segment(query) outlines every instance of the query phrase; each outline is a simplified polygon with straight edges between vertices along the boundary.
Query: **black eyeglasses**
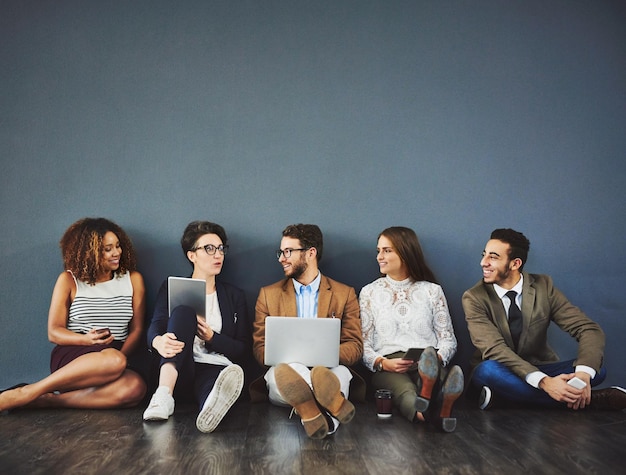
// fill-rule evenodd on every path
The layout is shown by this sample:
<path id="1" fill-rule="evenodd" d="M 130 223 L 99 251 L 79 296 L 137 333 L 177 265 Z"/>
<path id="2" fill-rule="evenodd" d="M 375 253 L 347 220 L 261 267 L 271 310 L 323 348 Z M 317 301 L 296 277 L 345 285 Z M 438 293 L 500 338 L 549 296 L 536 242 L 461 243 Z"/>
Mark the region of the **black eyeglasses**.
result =
<path id="1" fill-rule="evenodd" d="M 215 255 L 216 252 L 219 251 L 221 255 L 225 255 L 227 253 L 229 246 L 227 245 L 223 245 L 215 246 L 211 244 L 210 244 L 203 246 L 199 246 L 195 248 L 194 248 L 190 250 L 194 252 L 200 249 L 204 249 L 207 254 L 210 255 Z"/>
<path id="2" fill-rule="evenodd" d="M 280 250 L 280 249 L 276 251 L 276 255 L 279 260 L 283 254 L 286 258 L 290 258 L 293 251 L 305 251 L 311 248 L 304 248 L 294 249 L 286 248 L 288 249 Z"/>

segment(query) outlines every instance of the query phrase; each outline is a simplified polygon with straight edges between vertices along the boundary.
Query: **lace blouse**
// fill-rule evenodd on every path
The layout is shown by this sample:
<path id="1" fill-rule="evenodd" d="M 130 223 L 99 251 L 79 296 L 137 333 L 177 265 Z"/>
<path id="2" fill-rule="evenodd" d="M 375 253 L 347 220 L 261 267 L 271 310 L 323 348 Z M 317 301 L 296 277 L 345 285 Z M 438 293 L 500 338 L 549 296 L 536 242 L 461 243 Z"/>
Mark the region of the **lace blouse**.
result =
<path id="1" fill-rule="evenodd" d="M 445 296 L 441 286 L 425 281 L 413 282 L 409 279 L 397 282 L 386 275 L 363 287 L 359 296 L 364 344 L 363 363 L 373 372 L 373 364 L 378 357 L 387 355 L 413 347 L 418 348 L 435 347 L 446 366 L 457 351 L 457 343 Z"/>

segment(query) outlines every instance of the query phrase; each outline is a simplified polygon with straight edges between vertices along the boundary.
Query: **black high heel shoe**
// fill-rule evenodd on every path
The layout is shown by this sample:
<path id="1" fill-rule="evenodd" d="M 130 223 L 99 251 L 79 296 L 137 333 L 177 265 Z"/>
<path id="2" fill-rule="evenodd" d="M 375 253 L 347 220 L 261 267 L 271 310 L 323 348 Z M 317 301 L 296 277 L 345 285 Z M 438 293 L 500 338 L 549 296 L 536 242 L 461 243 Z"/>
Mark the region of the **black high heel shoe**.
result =
<path id="1" fill-rule="evenodd" d="M 0 390 L 0 394 L 4 393 L 4 392 L 20 388 L 21 387 L 28 385 L 28 383 L 19 383 L 15 385 L 8 388 L 7 388 Z M 11 411 L 9 410 L 2 410 L 4 411 L 0 411 L 0 415 L 5 415 L 9 413 Z"/>

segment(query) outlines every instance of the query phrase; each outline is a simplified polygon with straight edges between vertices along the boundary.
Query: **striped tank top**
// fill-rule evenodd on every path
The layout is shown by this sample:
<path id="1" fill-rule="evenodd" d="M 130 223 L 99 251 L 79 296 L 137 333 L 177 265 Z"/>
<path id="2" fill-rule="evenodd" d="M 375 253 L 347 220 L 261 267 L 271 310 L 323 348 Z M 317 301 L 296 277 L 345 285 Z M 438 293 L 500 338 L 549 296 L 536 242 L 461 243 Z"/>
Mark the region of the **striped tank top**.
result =
<path id="1" fill-rule="evenodd" d="M 109 328 L 115 340 L 125 341 L 128 335 L 128 326 L 133 314 L 132 302 L 133 290 L 129 271 L 121 276 L 116 276 L 112 280 L 91 285 L 76 279 L 70 271 L 77 288 L 75 297 L 70 307 L 67 328 L 76 333 L 86 333 L 93 328 Z"/>

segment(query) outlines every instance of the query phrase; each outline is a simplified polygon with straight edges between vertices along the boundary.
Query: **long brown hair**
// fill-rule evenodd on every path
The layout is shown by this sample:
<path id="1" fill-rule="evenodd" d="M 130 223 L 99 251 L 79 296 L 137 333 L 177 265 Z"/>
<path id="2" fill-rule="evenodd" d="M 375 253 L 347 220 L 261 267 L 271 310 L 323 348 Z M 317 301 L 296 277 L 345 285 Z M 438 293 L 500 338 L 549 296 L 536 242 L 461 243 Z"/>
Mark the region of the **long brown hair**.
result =
<path id="1" fill-rule="evenodd" d="M 426 263 L 423 252 L 416 233 L 411 229 L 406 227 L 394 226 L 386 229 L 381 232 L 378 237 L 384 236 L 391 241 L 392 245 L 402 261 L 407 267 L 411 280 L 415 282 L 420 281 L 426 281 L 434 283 L 438 283 L 432 271 Z"/>
<path id="2" fill-rule="evenodd" d="M 101 259 L 103 250 L 102 241 L 105 234 L 110 231 L 118 237 L 122 250 L 119 267 L 116 272 L 119 276 L 136 269 L 136 258 L 134 248 L 130 239 L 120 226 L 111 221 L 104 218 L 83 218 L 72 224 L 65 232 L 60 241 L 60 245 L 65 269 L 71 271 L 77 279 L 92 285 L 96 283 L 97 278 L 104 268 Z"/>

